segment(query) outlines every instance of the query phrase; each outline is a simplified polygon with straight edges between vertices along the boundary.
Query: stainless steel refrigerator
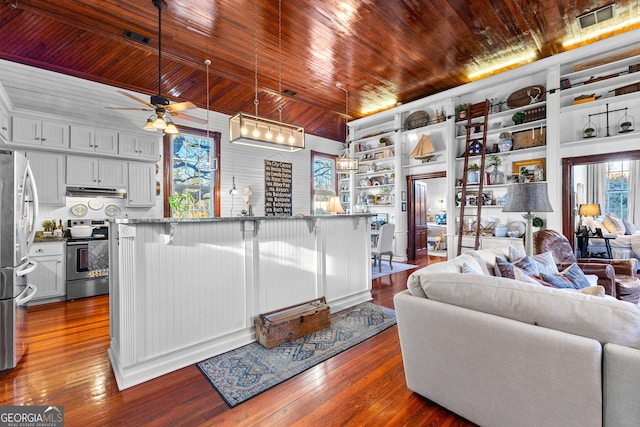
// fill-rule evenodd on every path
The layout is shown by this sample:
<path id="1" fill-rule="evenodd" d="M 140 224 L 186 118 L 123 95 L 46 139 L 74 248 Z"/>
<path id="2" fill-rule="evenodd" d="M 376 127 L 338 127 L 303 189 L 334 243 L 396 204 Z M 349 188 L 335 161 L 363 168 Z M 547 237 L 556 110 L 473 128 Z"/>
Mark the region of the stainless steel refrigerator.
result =
<path id="1" fill-rule="evenodd" d="M 37 291 L 36 287 L 28 282 L 27 277 L 36 267 L 37 263 L 29 258 L 29 250 L 34 238 L 38 208 L 37 189 L 27 159 L 20 153 L 0 149 L 0 371 L 16 367 L 26 350 L 26 322 L 27 312 L 26 303 L 31 300 Z"/>

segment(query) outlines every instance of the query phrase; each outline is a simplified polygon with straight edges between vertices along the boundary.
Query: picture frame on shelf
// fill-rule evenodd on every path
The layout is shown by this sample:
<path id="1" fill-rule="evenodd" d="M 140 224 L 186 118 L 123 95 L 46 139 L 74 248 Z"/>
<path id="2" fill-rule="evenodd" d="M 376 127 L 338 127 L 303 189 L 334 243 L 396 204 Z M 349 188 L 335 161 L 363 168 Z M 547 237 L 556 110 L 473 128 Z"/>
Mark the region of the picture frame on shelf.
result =
<path id="1" fill-rule="evenodd" d="M 534 159 L 519 161 L 514 161 L 512 165 L 512 173 L 519 176 L 520 182 L 524 179 L 524 182 L 530 182 L 543 181 L 546 170 L 546 158 L 537 158 L 539 159 Z"/>

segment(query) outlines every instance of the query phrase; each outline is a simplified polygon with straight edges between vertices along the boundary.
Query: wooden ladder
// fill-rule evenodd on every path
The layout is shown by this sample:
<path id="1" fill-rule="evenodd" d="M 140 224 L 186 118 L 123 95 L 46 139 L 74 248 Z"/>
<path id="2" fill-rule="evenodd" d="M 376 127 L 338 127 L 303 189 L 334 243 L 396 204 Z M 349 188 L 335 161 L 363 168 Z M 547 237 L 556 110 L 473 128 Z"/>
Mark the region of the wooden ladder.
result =
<path id="1" fill-rule="evenodd" d="M 458 234 L 457 255 L 461 255 L 463 247 L 476 250 L 479 248 L 479 239 L 481 231 L 480 220 L 481 222 L 481 210 L 483 203 L 483 190 L 485 178 L 485 161 L 488 119 L 490 104 L 489 99 L 483 102 L 469 105 L 467 116 L 467 123 L 465 127 L 466 133 L 466 142 L 465 147 L 460 206 L 460 213 Z M 478 182 L 468 183 L 469 162 L 469 158 L 480 154 L 480 165 L 477 171 L 479 174 Z M 474 191 L 477 187 L 476 202 L 473 206 L 475 213 L 471 214 L 467 214 L 465 210 L 469 201 L 467 196 L 470 195 L 468 188 L 469 185 L 473 185 Z M 475 229 L 471 234 L 469 230 L 465 230 L 465 219 L 475 216 Z M 475 237 L 473 246 L 463 246 L 463 235 L 468 235 L 473 234 Z M 481 136 L 472 130 L 481 126 Z"/>

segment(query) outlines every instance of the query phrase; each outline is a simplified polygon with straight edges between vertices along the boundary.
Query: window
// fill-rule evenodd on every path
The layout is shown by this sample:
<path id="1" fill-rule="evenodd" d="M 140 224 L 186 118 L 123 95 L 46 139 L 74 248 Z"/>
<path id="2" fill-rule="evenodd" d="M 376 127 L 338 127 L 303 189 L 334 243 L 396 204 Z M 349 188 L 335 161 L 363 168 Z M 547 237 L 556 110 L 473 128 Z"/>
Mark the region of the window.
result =
<path id="1" fill-rule="evenodd" d="M 209 139 L 203 131 L 195 129 L 190 131 L 181 126 L 181 133 L 169 136 L 167 145 L 171 149 L 165 149 L 165 170 L 168 171 L 165 181 L 165 186 L 167 203 L 165 205 L 165 216 L 178 217 L 210 217 L 219 216 L 219 183 L 217 166 L 219 162 L 219 132 L 210 133 Z"/>
<path id="2" fill-rule="evenodd" d="M 628 219 L 628 203 L 629 181 L 629 173 L 630 161 L 617 161 L 607 163 L 606 172 L 606 205 L 605 212 L 612 213 L 622 219 Z"/>
<path id="3" fill-rule="evenodd" d="M 337 194 L 337 183 L 335 167 L 335 162 L 336 156 L 312 151 L 312 163 L 311 167 L 312 173 L 312 183 L 311 206 L 313 215 L 325 215 L 329 213 L 326 210 L 330 197 Z"/>

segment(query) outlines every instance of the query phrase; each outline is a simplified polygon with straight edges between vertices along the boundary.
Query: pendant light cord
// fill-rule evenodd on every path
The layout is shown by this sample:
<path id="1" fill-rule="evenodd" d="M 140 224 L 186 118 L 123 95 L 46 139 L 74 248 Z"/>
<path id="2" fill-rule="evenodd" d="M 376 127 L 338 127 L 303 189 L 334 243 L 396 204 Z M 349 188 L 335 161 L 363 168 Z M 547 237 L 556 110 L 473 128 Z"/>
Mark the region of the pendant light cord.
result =
<path id="1" fill-rule="evenodd" d="M 279 104 L 277 108 L 279 113 L 279 121 L 283 122 L 282 121 L 283 100 L 282 97 L 282 0 L 279 0 L 278 7 L 278 43 L 279 41 L 278 50 L 279 61 L 278 66 L 278 86 L 279 100 Z"/>
<path id="2" fill-rule="evenodd" d="M 257 15 L 257 0 L 254 0 L 254 46 L 255 66 L 254 70 L 255 90 L 255 96 L 254 100 L 255 110 L 255 115 L 258 116 L 258 107 L 259 103 L 258 96 L 258 38 Z"/>

